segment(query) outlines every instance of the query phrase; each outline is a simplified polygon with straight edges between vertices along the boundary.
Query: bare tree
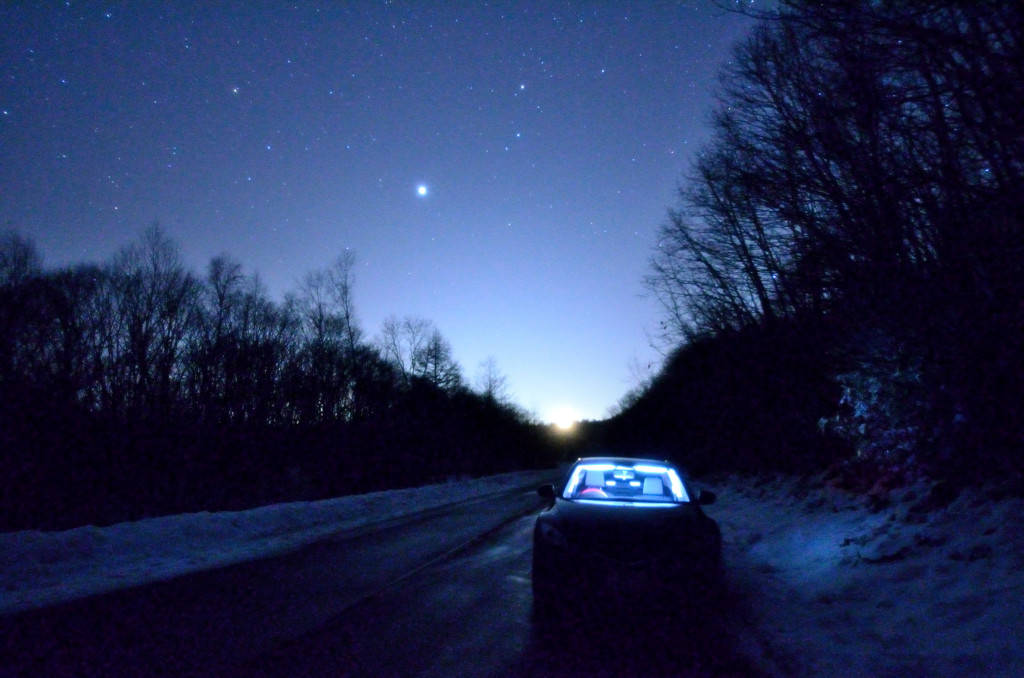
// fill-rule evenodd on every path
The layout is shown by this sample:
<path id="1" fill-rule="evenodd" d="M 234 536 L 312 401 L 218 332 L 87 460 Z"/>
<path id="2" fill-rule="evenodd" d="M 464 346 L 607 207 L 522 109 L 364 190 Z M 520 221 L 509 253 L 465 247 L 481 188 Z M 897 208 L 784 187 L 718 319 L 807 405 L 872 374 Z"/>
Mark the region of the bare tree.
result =
<path id="1" fill-rule="evenodd" d="M 429 320 L 408 316 L 400 320 L 395 315 L 387 317 L 383 322 L 381 330 L 375 343 L 383 357 L 394 366 L 404 379 L 408 379 L 415 373 L 415 358 L 425 347 L 433 330 L 433 325 Z"/>
<path id="2" fill-rule="evenodd" d="M 120 380 L 119 389 L 123 399 L 118 405 L 123 408 L 134 409 L 142 407 L 157 411 L 166 411 L 177 398 L 183 372 L 182 355 L 190 323 L 194 320 L 199 289 L 198 282 L 184 269 L 176 244 L 169 240 L 157 225 L 145 231 L 140 241 L 119 251 L 111 264 L 113 314 L 105 314 L 115 322 L 108 335 L 108 351 L 106 358 L 113 375 Z"/>
<path id="3" fill-rule="evenodd" d="M 945 391 L 945 416 L 952 420 L 967 411 L 976 431 L 1002 431 L 1024 405 L 1024 399 L 1005 374 L 1024 374 L 1021 258 L 1024 254 L 1024 203 L 1019 188 L 1024 177 L 1024 128 L 1017 122 L 1024 103 L 1024 10 L 1018 2 L 968 3 L 946 0 L 911 3 L 782 1 L 736 50 L 723 75 L 711 141 L 691 171 L 662 233 L 646 284 L 664 308 L 664 338 L 676 342 L 784 317 L 842 318 L 842 323 L 894 336 L 912 358 L 928 366 L 921 378 L 933 380 L 929 392 Z M 1020 428 L 1005 440 L 1020 440 Z"/>
<path id="4" fill-rule="evenodd" d="M 361 342 L 362 334 L 356 319 L 354 299 L 354 279 L 355 254 L 347 249 L 329 268 L 316 270 L 306 274 L 300 285 L 299 304 L 310 336 L 317 341 L 340 341 L 345 350 L 352 351 Z"/>
<path id="5" fill-rule="evenodd" d="M 955 287 L 984 293 L 996 280 L 1009 281 L 1007 252 L 1017 251 L 1011 214 L 1020 214 L 1016 189 L 1021 179 L 1024 132 L 1009 119 L 1022 102 L 1022 23 L 1020 10 L 1004 3 L 981 10 L 954 2 L 929 2 L 912 6 L 869 3 L 812 3 L 794 0 L 759 25 L 734 56 L 722 79 L 721 101 L 714 118 L 714 136 L 680 191 L 681 205 L 664 225 L 647 284 L 666 311 L 666 334 L 676 339 L 767 319 L 808 307 L 821 311 L 842 297 L 866 299 L 865 306 L 902 308 L 896 301 L 936 282 L 956 280 Z"/>
<path id="6" fill-rule="evenodd" d="M 451 346 L 431 321 L 411 316 L 399 320 L 396 316 L 389 316 L 384 321 L 375 343 L 382 356 L 391 364 L 406 382 L 415 377 L 424 378 L 443 389 L 452 390 L 462 386 L 461 368 L 454 359 Z"/>
<path id="7" fill-rule="evenodd" d="M 26 316 L 25 305 L 28 281 L 39 272 L 40 258 L 33 242 L 11 230 L 0 234 L 0 379 L 9 383 L 17 371 L 16 363 L 25 323 L 30 319 Z"/>
<path id="8" fill-rule="evenodd" d="M 435 328 L 430 334 L 424 344 L 412 354 L 413 372 L 443 390 L 451 392 L 461 387 L 463 382 L 460 365 L 455 361 L 453 352 L 450 342 L 441 335 L 440 331 Z"/>
<path id="9" fill-rule="evenodd" d="M 33 241 L 13 231 L 6 231 L 0 234 L 0 287 L 15 286 L 25 281 L 31 276 L 40 272 L 42 260 Z"/>
<path id="10" fill-rule="evenodd" d="M 256 275 L 244 276 L 241 264 L 222 254 L 211 260 L 203 287 L 203 302 L 190 356 L 190 391 L 193 405 L 205 417 L 235 423 L 252 421 L 271 423 L 277 420 L 282 409 L 280 401 L 280 383 L 289 352 L 294 349 L 293 332 L 295 324 L 284 310 L 278 308 L 268 299 L 264 288 Z"/>
<path id="11" fill-rule="evenodd" d="M 476 379 L 476 390 L 487 399 L 492 402 L 502 404 L 509 404 L 511 400 L 507 377 L 500 370 L 495 356 L 490 356 L 479 363 Z"/>
<path id="12" fill-rule="evenodd" d="M 362 341 L 362 332 L 358 325 L 355 309 L 354 299 L 355 271 L 356 257 L 353 251 L 346 249 L 335 261 L 333 265 L 327 272 L 330 293 L 338 319 L 339 328 L 346 350 L 353 352 Z"/>

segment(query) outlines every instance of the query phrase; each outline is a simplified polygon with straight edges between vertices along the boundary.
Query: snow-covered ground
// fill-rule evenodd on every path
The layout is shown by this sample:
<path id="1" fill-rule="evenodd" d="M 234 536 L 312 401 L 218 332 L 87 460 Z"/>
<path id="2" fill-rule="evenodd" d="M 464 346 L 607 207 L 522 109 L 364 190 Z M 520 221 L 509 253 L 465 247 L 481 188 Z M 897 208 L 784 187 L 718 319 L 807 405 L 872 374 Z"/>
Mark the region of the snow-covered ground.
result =
<path id="1" fill-rule="evenodd" d="M 929 495 L 930 485 L 923 483 L 895 492 L 887 509 L 871 511 L 862 497 L 795 478 L 758 479 L 726 477 L 705 485 L 718 492 L 719 501 L 706 510 L 723 528 L 727 572 L 739 617 L 749 622 L 740 648 L 767 672 L 782 675 L 904 676 L 933 675 L 1021 675 L 1024 670 L 1024 502 L 1019 498 L 992 499 L 981 489 L 968 489 L 942 509 L 916 510 Z M 69 599 L 285 552 L 328 535 L 467 499 L 548 481 L 553 472 L 545 470 L 315 502 L 285 504 L 241 512 L 201 513 L 144 520 L 103 528 L 85 527 L 58 533 L 27 531 L 0 535 L 0 613 L 12 613 Z"/>
<path id="2" fill-rule="evenodd" d="M 892 493 L 890 506 L 872 513 L 863 497 L 789 478 L 751 480 L 732 477 L 713 484 L 721 500 L 706 510 L 722 526 L 727 570 L 742 609 L 750 616 L 751 633 L 758 641 L 743 649 L 762 659 L 763 667 L 778 675 L 907 676 L 1024 676 L 1024 502 L 1019 498 L 993 499 L 982 489 L 967 489 L 945 507 L 927 509 L 932 484 L 923 482 Z"/>
<path id="3" fill-rule="evenodd" d="M 0 534 L 0 614 L 15 612 L 149 582 L 169 579 L 180 575 L 280 554 L 307 545 L 331 534 L 356 529 L 422 511 L 523 486 L 549 482 L 554 472 L 550 470 L 507 474 L 416 488 L 371 493 L 315 502 L 295 502 L 236 512 L 197 513 L 148 519 L 101 528 L 88 526 L 61 532 L 24 531 Z"/>

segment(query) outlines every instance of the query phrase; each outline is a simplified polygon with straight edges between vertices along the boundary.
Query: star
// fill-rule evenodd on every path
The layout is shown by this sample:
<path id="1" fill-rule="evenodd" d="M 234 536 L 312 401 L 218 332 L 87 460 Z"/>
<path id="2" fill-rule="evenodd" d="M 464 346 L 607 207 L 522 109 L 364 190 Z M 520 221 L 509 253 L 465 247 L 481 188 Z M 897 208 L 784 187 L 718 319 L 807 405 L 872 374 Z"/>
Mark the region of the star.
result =
<path id="1" fill-rule="evenodd" d="M 426 185 L 420 184 L 417 188 L 417 193 L 420 197 L 424 197 L 428 194 L 428 189 Z"/>

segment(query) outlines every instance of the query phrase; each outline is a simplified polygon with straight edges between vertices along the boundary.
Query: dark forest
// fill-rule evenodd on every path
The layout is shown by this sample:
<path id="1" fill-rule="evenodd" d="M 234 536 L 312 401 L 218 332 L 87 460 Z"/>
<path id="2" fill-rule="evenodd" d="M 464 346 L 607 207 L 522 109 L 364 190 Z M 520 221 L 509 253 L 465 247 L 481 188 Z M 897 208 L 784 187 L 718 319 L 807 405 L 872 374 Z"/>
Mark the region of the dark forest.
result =
<path id="1" fill-rule="evenodd" d="M 311 500 L 547 464 L 543 431 L 506 399 L 503 376 L 491 368 L 475 391 L 466 384 L 448 342 L 428 320 L 389 318 L 376 342 L 367 341 L 355 317 L 353 255 L 346 252 L 330 268 L 306 274 L 298 291 L 277 304 L 269 300 L 259 281 L 227 256 L 214 257 L 202 279 L 184 268 L 176 245 L 154 226 L 104 264 L 43 271 L 34 244 L 10 232 L 0 244 L 0 428 L 3 438 L 3 529 L 101 524 L 183 511 L 239 509 L 278 501 Z"/>
<path id="2" fill-rule="evenodd" d="M 996 477 L 1020 479 L 1024 410 L 1024 229 L 1021 191 L 1024 139 L 1019 113 L 1024 105 L 1024 12 L 1018 3 L 818 3 L 791 1 L 762 19 L 722 74 L 712 139 L 681 184 L 679 200 L 662 227 L 646 284 L 664 308 L 663 339 L 673 349 L 663 373 L 644 391 L 634 392 L 609 433 L 619 443 L 651 446 L 654 452 L 687 458 L 696 469 L 807 470 L 829 465 L 884 474 L 925 473 L 966 482 Z"/>

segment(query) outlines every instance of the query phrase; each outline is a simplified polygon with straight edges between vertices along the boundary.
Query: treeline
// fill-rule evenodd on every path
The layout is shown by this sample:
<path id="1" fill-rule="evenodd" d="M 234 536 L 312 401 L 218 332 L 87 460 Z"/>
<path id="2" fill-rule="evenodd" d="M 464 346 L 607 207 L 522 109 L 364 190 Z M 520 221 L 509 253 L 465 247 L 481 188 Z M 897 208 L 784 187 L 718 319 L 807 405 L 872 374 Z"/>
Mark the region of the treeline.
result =
<path id="1" fill-rule="evenodd" d="M 282 302 L 271 301 L 259 280 L 226 255 L 214 258 L 201 278 L 185 268 L 175 244 L 155 226 L 106 262 L 44 270 L 34 243 L 14 233 L 3 234 L 0 251 L 0 529 L 57 528 L 195 510 L 240 509 L 274 501 L 305 500 L 439 481 L 455 476 L 490 473 L 547 463 L 540 431 L 506 397 L 505 380 L 492 360 L 484 365 L 476 389 L 469 388 L 448 342 L 428 320 L 388 318 L 377 337 L 368 340 L 357 321 L 354 300 L 354 256 L 347 251 L 328 268 L 310 272 Z"/>
<path id="2" fill-rule="evenodd" d="M 646 284 L 664 308 L 663 341 L 677 348 L 659 381 L 621 417 L 620 436 L 635 440 L 640 421 L 669 431 L 676 421 L 714 426 L 721 436 L 693 443 L 689 424 L 661 442 L 685 457 L 704 444 L 721 448 L 696 455 L 709 465 L 773 465 L 802 455 L 811 466 L 836 455 L 890 467 L 914 465 L 934 473 L 976 477 L 1020 472 L 1024 437 L 1024 211 L 1024 6 L 1016 2 L 967 3 L 947 0 L 902 3 L 781 1 L 778 10 L 764 15 L 724 69 L 711 138 L 681 185 L 679 202 L 662 227 Z"/>

